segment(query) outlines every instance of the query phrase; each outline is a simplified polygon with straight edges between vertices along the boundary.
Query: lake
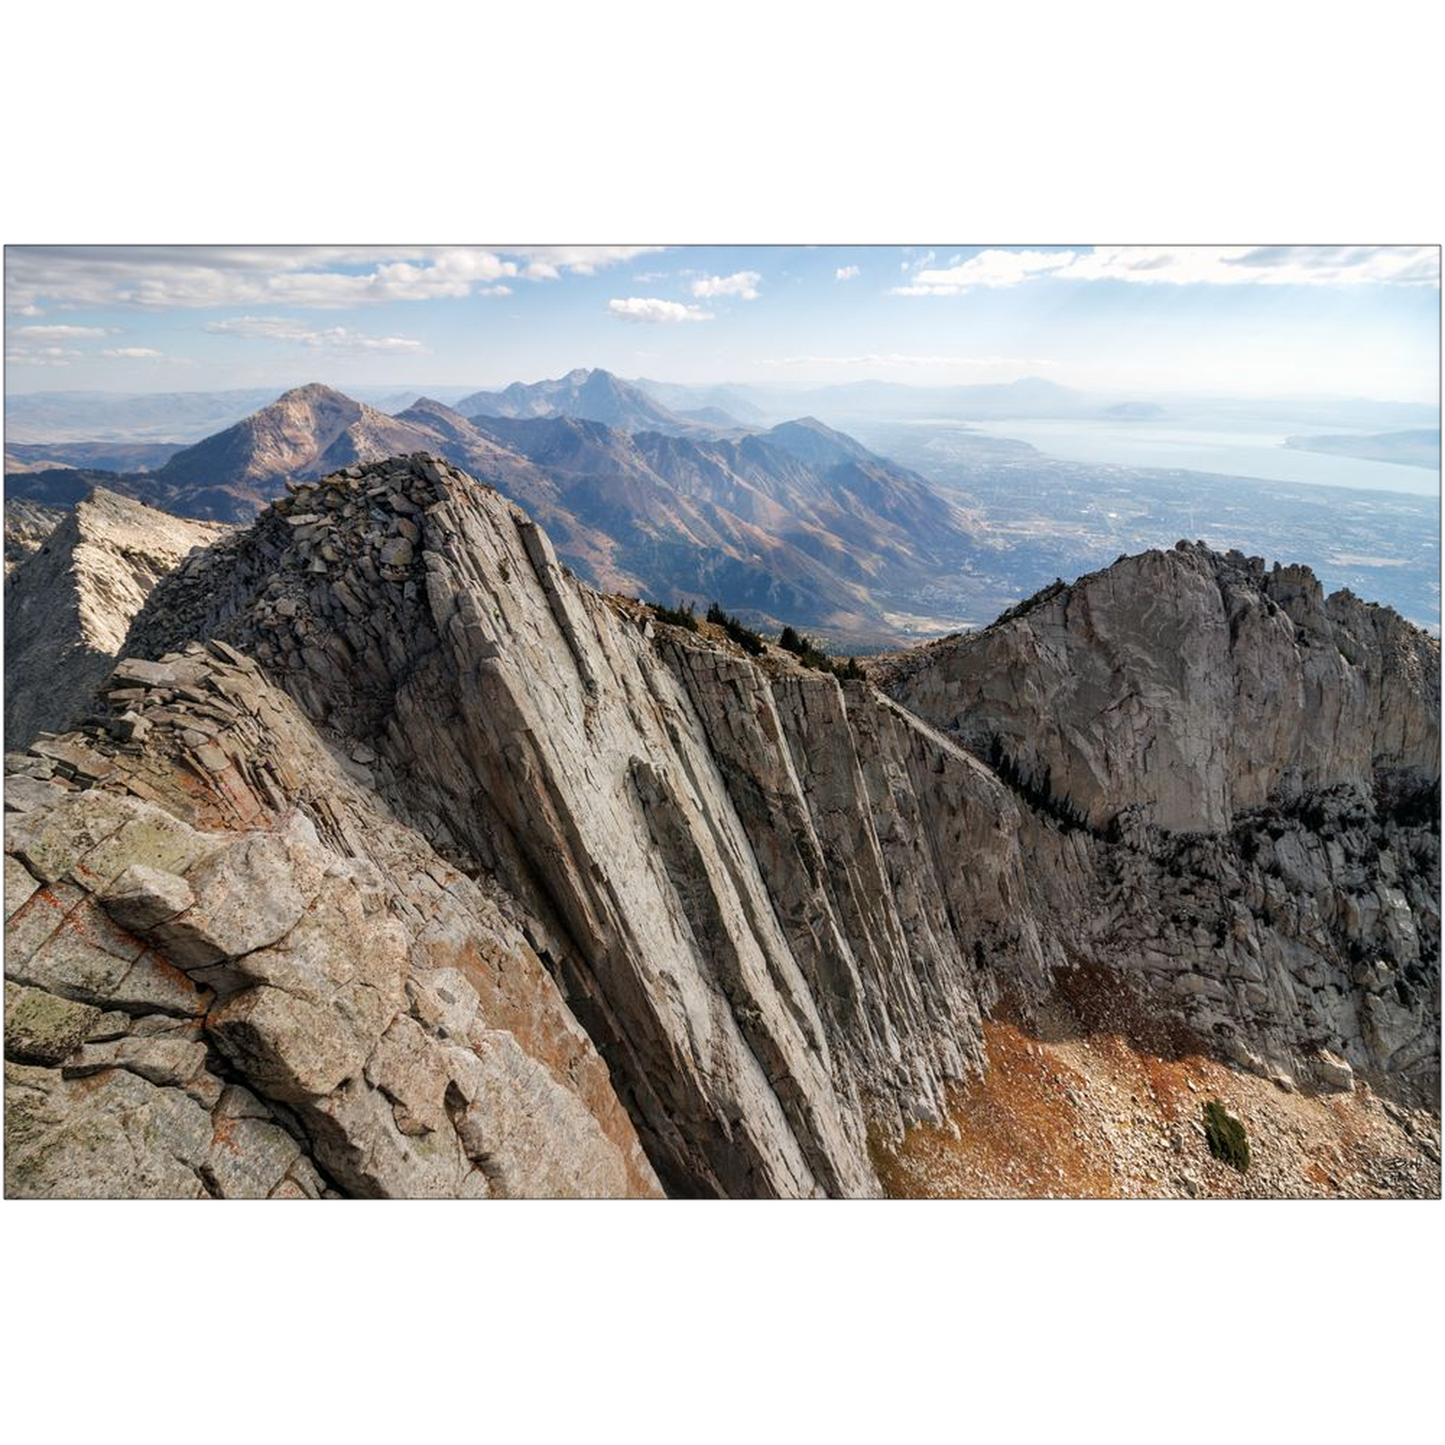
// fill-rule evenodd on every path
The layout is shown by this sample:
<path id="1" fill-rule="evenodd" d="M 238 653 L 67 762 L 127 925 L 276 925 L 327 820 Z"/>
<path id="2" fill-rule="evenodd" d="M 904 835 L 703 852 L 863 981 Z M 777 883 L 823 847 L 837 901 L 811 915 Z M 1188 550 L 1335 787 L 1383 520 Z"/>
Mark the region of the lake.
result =
<path id="1" fill-rule="evenodd" d="M 1284 433 L 1198 430 L 1160 424 L 1069 419 L 969 422 L 970 428 L 990 435 L 1027 442 L 1051 457 L 1075 462 L 1156 468 L 1173 468 L 1324 486 L 1389 491 L 1431 496 L 1440 494 L 1440 474 L 1435 470 L 1386 462 L 1357 460 L 1285 448 Z M 1290 434 L 1320 434 L 1327 429 L 1317 426 L 1295 428 Z M 1339 428 L 1335 434 L 1348 434 L 1349 428 Z"/>

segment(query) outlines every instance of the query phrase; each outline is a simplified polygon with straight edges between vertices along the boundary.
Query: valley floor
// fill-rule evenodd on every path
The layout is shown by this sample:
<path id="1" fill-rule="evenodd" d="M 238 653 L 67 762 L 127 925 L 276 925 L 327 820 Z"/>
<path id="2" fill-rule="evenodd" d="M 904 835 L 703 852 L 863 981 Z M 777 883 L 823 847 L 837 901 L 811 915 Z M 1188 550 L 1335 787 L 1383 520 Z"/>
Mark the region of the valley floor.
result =
<path id="1" fill-rule="evenodd" d="M 989 1069 L 983 1077 L 953 1091 L 946 1125 L 913 1127 L 898 1148 L 875 1147 L 875 1162 L 890 1198 L 1440 1198 L 1440 1109 L 1386 1099 L 1359 1080 L 1353 1093 L 1307 1095 L 1286 1079 L 1272 1082 L 1209 1057 L 1184 1038 L 1166 1038 L 1126 1010 L 1101 1019 L 1088 1001 L 1077 996 L 1023 1022 L 1019 1016 L 985 1022 Z M 1216 1097 L 1246 1126 L 1252 1159 L 1243 1175 L 1211 1157 L 1202 1122 L 1203 1104 Z"/>

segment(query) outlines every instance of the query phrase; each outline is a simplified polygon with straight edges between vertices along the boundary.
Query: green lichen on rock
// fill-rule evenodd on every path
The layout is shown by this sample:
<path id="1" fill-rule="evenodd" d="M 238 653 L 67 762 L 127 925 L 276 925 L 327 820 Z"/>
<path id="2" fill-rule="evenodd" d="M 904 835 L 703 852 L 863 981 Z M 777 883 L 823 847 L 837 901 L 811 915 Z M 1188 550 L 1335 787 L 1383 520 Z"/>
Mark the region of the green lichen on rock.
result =
<path id="1" fill-rule="evenodd" d="M 1207 1143 L 1213 1157 L 1242 1173 L 1247 1172 L 1250 1164 L 1250 1148 L 1243 1122 L 1228 1113 L 1220 1100 L 1216 1099 L 1203 1104 L 1203 1119 Z"/>
<path id="2" fill-rule="evenodd" d="M 56 996 L 40 989 L 17 986 L 7 982 L 5 988 L 4 1041 L 6 1057 L 26 1062 L 53 1065 L 60 1063 L 81 1045 L 102 1013 L 102 1009 Z"/>

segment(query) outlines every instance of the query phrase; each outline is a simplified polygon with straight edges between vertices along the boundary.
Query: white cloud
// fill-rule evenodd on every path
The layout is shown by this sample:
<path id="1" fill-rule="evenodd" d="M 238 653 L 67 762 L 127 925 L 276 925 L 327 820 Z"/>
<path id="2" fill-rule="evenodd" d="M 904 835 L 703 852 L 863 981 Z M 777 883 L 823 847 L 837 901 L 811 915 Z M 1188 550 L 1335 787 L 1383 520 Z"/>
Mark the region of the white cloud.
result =
<path id="1" fill-rule="evenodd" d="M 848 265 L 835 269 L 835 280 L 840 282 L 854 279 L 861 274 L 861 268 L 857 265 Z"/>
<path id="2" fill-rule="evenodd" d="M 22 341 L 7 341 L 5 359 L 7 363 L 31 366 L 67 366 L 71 359 L 83 355 L 81 351 L 56 345 L 39 345 Z"/>
<path id="3" fill-rule="evenodd" d="M 907 283 L 891 289 L 894 295 L 956 295 L 976 287 L 1008 287 L 1041 277 L 1057 280 L 1113 280 L 1137 284 L 1282 285 L 1349 285 L 1360 284 L 1439 285 L 1439 253 L 1435 247 L 1385 246 L 1178 246 L 1108 246 L 1083 251 L 985 250 L 965 260 L 955 257 L 947 268 L 916 265 Z"/>
<path id="4" fill-rule="evenodd" d="M 114 333 L 115 328 L 77 326 L 57 324 L 55 325 L 29 325 L 16 328 L 17 333 L 22 336 L 45 337 L 60 339 L 98 338 Z"/>
<path id="5" fill-rule="evenodd" d="M 1116 279 L 1145 284 L 1250 284 L 1336 285 L 1371 284 L 1439 285 L 1439 252 L 1434 246 L 1260 246 L 1198 247 L 1097 247 L 1077 259 L 1063 274 L 1072 279 Z"/>
<path id="6" fill-rule="evenodd" d="M 383 352 L 419 353 L 426 349 L 420 340 L 398 336 L 373 336 L 341 326 L 317 329 L 293 318 L 244 316 L 208 324 L 204 329 L 212 333 L 297 344 L 311 348 L 350 353 Z"/>
<path id="7" fill-rule="evenodd" d="M 896 295 L 953 295 L 976 286 L 991 287 L 1011 286 L 1068 265 L 1076 257 L 1074 252 L 1058 252 L 986 250 L 961 263 L 939 269 L 922 263 L 913 271 L 908 285 L 893 288 Z M 925 264 L 933 260 L 931 254 L 923 259 Z"/>
<path id="8" fill-rule="evenodd" d="M 158 359 L 162 357 L 162 353 L 155 349 L 143 347 L 121 347 L 103 350 L 100 354 L 106 358 L 119 359 Z"/>
<path id="9" fill-rule="evenodd" d="M 726 297 L 731 296 L 750 301 L 758 298 L 757 286 L 762 278 L 760 273 L 752 271 L 742 271 L 726 276 L 706 276 L 693 281 L 691 288 L 693 296 L 701 298 Z"/>
<path id="10" fill-rule="evenodd" d="M 654 247 L 360 247 L 65 246 L 8 248 L 6 256 L 7 305 L 18 314 L 40 314 L 40 301 L 62 306 L 195 307 L 282 305 L 320 309 L 468 296 L 477 288 L 524 275 L 535 280 L 555 279 L 565 273 L 586 274 L 662 248 Z"/>
<path id="11" fill-rule="evenodd" d="M 625 320 L 649 323 L 674 323 L 712 320 L 714 315 L 697 307 L 659 298 L 644 298 L 633 297 L 624 299 L 611 299 L 607 305 L 610 313 Z"/>

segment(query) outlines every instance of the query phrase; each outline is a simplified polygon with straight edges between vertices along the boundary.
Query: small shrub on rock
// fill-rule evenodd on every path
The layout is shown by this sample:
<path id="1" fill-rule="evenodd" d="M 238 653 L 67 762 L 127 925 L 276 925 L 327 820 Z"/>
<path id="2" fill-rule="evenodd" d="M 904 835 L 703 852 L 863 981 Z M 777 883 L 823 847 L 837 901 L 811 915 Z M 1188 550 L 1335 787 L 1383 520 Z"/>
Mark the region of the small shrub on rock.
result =
<path id="1" fill-rule="evenodd" d="M 1247 1172 L 1250 1164 L 1250 1148 L 1244 1125 L 1240 1120 L 1229 1114 L 1220 1100 L 1215 1099 L 1203 1104 L 1203 1119 L 1207 1143 L 1213 1157 L 1242 1173 Z"/>

